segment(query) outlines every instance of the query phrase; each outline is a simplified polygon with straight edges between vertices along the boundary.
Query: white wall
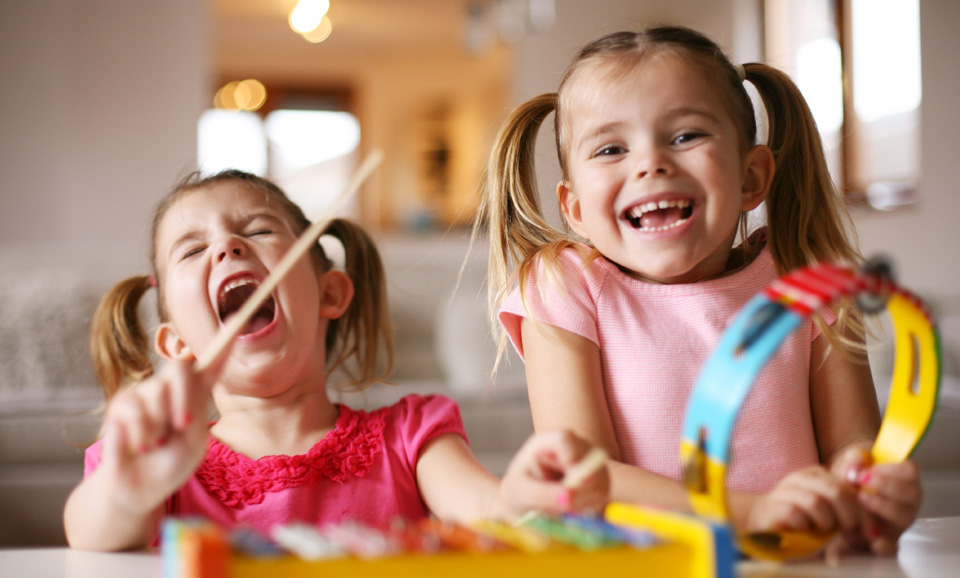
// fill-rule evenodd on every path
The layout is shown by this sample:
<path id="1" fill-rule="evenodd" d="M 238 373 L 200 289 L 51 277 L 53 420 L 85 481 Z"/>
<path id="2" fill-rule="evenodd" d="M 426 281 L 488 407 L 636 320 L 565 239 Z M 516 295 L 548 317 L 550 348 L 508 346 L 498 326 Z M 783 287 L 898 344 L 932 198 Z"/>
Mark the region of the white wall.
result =
<path id="1" fill-rule="evenodd" d="M 207 97 L 207 28 L 204 3 L 193 0 L 165 0 L 161 2 L 131 2 L 124 0 L 3 0 L 0 4 L 0 248 L 8 251 L 37 246 L 79 254 L 106 245 L 123 253 L 142 255 L 145 245 L 145 230 L 153 205 L 178 177 L 194 167 L 196 155 L 196 121 Z"/>

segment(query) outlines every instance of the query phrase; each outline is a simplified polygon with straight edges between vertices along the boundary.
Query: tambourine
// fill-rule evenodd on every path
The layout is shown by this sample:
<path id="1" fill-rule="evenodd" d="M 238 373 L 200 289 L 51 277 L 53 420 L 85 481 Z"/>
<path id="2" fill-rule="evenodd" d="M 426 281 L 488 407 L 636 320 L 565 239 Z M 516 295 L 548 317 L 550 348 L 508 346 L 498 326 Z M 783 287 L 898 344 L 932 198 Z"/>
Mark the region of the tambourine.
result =
<path id="1" fill-rule="evenodd" d="M 720 342 L 703 368 L 691 395 L 684 424 L 681 451 L 684 482 L 692 508 L 697 515 L 719 523 L 730 523 L 725 484 L 731 435 L 740 409 L 758 374 L 788 336 L 816 311 L 844 297 L 855 297 L 863 313 L 877 313 L 886 308 L 892 320 L 895 342 L 895 362 L 889 400 L 871 455 L 874 463 L 890 463 L 906 460 L 925 434 L 935 410 L 940 381 L 941 357 L 938 332 L 928 310 L 919 298 L 894 283 L 887 262 L 878 259 L 858 271 L 834 265 L 824 264 L 801 268 L 780 278 L 746 304 L 722 336 Z M 823 547 L 833 536 L 798 532 L 763 532 L 738 535 L 738 548 L 750 557 L 779 560 L 808 555 Z"/>

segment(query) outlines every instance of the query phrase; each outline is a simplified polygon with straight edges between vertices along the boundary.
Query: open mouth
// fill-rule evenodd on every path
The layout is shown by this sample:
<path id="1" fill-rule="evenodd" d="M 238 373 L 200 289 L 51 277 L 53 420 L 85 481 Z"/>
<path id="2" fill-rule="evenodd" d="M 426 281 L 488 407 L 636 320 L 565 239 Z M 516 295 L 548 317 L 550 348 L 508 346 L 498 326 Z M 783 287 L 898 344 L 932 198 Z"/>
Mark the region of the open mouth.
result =
<path id="1" fill-rule="evenodd" d="M 623 217 L 635 229 L 646 232 L 665 231 L 680 226 L 690 218 L 693 212 L 693 202 L 688 199 L 672 199 L 645 203 L 633 206 L 625 211 Z"/>
<path id="2" fill-rule="evenodd" d="M 251 297 L 261 283 L 259 279 L 252 277 L 241 277 L 230 280 L 221 287 L 218 297 L 218 312 L 221 322 L 226 322 L 230 317 L 238 312 L 246 301 Z M 276 306 L 273 296 L 267 298 L 241 330 L 240 335 L 253 334 L 265 328 L 273 322 L 276 310 Z"/>

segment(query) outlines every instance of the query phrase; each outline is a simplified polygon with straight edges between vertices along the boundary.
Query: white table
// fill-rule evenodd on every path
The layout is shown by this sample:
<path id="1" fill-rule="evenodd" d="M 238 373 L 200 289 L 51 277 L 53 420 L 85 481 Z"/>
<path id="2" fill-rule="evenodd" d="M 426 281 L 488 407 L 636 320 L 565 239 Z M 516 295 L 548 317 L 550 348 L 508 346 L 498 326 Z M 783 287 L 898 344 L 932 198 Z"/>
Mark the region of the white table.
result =
<path id="1" fill-rule="evenodd" d="M 960 517 L 920 519 L 901 539 L 899 555 L 895 558 L 883 558 L 867 556 L 848 557 L 841 560 L 838 567 L 829 567 L 822 561 L 794 563 L 779 566 L 749 561 L 738 564 L 738 575 L 742 578 L 780 577 L 787 578 L 813 577 L 928 578 L 960 576 Z M 37 548 L 33 549 L 0 549 L 0 577 L 9 578 L 161 578 L 161 560 L 156 552 L 143 552 L 104 554 L 72 550 L 65 548 Z"/>

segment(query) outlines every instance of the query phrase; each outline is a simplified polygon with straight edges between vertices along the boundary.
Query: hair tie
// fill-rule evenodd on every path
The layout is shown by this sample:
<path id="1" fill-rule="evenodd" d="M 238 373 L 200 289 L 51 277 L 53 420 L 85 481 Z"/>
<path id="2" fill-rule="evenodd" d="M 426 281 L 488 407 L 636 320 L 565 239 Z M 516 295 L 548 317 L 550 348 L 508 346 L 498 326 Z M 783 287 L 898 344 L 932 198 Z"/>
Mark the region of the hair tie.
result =
<path id="1" fill-rule="evenodd" d="M 744 68 L 741 64 L 735 63 L 732 66 L 738 77 L 741 82 L 746 81 L 746 73 Z"/>
<path id="2" fill-rule="evenodd" d="M 331 234 L 324 234 L 319 237 L 318 242 L 322 248 L 325 254 L 330 261 L 333 269 L 345 270 L 346 264 L 346 250 L 341 239 Z"/>
<path id="3" fill-rule="evenodd" d="M 157 287 L 157 282 L 156 278 L 154 274 L 150 274 L 148 277 L 148 283 L 150 287 Z"/>

